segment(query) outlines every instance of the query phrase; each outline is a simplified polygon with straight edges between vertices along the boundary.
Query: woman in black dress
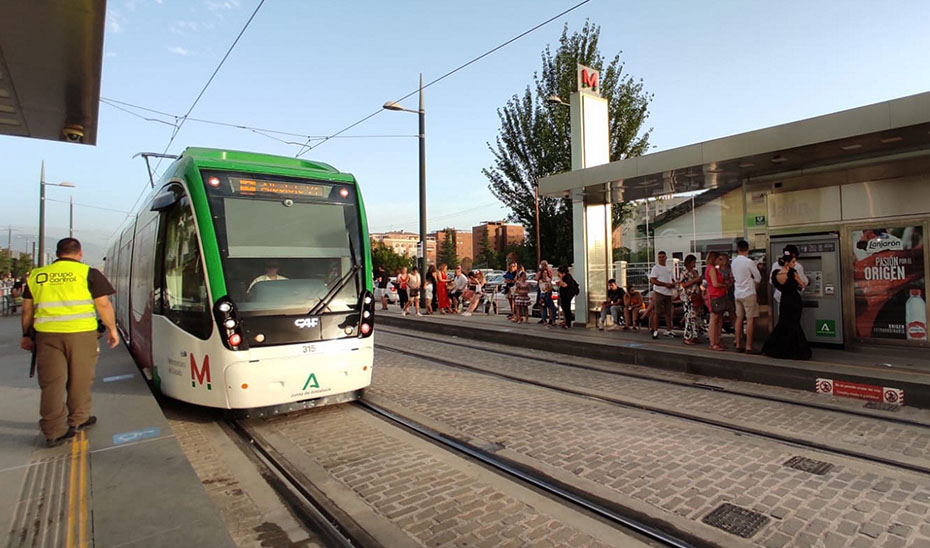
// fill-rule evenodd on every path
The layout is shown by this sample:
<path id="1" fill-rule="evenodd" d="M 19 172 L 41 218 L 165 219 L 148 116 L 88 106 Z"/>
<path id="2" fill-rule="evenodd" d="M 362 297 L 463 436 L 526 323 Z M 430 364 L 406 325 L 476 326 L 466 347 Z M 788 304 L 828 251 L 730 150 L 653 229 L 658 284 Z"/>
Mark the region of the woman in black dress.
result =
<path id="1" fill-rule="evenodd" d="M 786 359 L 806 360 L 811 358 L 811 350 L 800 324 L 802 309 L 802 303 L 800 293 L 804 285 L 795 269 L 796 257 L 790 254 L 779 258 L 778 263 L 781 268 L 773 271 L 771 278 L 773 286 L 782 292 L 779 310 L 779 318 L 774 330 L 765 341 L 762 352 L 771 357 Z"/>

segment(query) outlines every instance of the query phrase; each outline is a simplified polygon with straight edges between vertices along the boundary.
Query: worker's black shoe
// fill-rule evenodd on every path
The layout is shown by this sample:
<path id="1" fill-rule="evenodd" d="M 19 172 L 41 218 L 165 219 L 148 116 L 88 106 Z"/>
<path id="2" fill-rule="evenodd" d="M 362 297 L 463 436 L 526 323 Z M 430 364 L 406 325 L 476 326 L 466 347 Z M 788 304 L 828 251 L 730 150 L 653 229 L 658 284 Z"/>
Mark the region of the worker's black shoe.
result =
<path id="1" fill-rule="evenodd" d="M 77 434 L 74 428 L 69 427 L 68 431 L 63 435 L 57 438 L 53 439 L 47 439 L 47 447 L 55 447 L 65 443 L 68 439 L 72 438 Z"/>
<path id="2" fill-rule="evenodd" d="M 86 429 L 96 424 L 97 420 L 97 416 L 90 416 L 85 422 L 73 428 L 77 431 L 81 431 Z"/>

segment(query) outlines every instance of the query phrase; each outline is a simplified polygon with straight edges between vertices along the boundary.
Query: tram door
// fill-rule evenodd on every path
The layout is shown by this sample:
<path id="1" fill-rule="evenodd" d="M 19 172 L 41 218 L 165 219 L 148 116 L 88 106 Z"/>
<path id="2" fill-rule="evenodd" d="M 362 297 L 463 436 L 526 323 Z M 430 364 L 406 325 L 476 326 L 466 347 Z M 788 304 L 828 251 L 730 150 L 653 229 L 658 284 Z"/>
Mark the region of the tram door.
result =
<path id="1" fill-rule="evenodd" d="M 813 343 L 842 346 L 845 342 L 842 315 L 842 286 L 840 276 L 840 256 L 839 235 L 835 233 L 808 235 L 774 236 L 770 237 L 770 251 L 773 262 L 782 255 L 785 245 L 793 244 L 799 248 L 798 262 L 802 264 L 809 284 L 801 294 L 802 302 L 802 310 L 801 325 L 807 340 Z M 778 313 L 777 306 L 774 306 L 774 317 L 777 323 Z"/>

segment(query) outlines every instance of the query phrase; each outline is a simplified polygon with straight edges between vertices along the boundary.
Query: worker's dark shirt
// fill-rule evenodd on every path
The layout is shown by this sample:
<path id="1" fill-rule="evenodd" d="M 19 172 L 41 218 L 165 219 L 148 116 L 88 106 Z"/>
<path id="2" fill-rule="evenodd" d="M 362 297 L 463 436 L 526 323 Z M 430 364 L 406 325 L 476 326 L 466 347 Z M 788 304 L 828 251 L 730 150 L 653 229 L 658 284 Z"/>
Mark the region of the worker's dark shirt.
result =
<path id="1" fill-rule="evenodd" d="M 94 268 L 90 268 L 88 272 L 87 282 L 89 291 L 94 299 L 104 296 L 114 294 L 115 290 L 104 275 L 98 270 Z M 23 295 L 23 299 L 34 299 L 27 283 Z M 71 261 L 78 262 L 73 259 L 58 259 L 54 262 L 63 261 Z"/>

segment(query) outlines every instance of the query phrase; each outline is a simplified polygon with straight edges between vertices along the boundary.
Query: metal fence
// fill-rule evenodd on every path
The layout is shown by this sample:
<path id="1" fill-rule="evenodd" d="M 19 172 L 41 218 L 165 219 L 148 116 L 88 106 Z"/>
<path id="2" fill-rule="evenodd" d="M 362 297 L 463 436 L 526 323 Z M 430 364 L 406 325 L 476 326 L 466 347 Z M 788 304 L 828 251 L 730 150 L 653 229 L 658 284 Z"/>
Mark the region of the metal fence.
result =
<path id="1" fill-rule="evenodd" d="M 650 290 L 649 274 L 655 263 L 632 263 L 624 261 L 613 262 L 611 277 L 617 280 L 619 286 L 625 288 L 633 286 L 644 292 Z M 677 259 L 669 259 L 669 263 L 674 269 L 674 279 L 680 279 L 683 263 Z M 700 273 L 704 270 L 702 261 L 698 260 L 695 267 Z"/>

